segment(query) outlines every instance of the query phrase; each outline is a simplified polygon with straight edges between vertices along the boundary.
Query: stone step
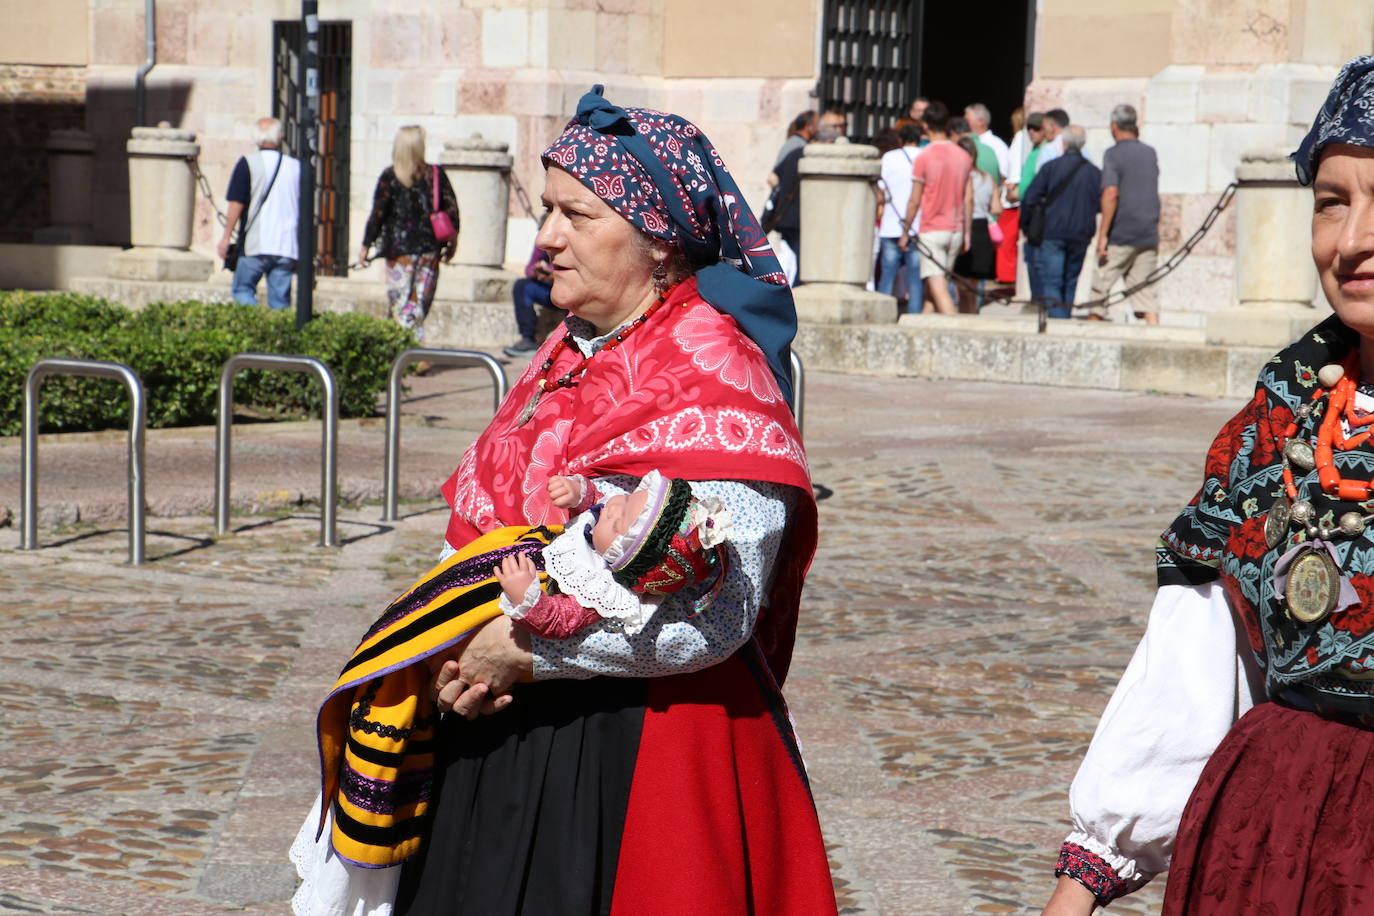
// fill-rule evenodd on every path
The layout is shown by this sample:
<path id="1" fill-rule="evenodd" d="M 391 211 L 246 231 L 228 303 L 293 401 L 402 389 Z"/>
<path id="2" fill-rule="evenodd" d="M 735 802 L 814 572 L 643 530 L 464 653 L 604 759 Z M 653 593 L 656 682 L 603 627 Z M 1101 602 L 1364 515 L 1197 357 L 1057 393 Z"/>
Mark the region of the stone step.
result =
<path id="1" fill-rule="evenodd" d="M 1249 397 L 1260 367 L 1273 354 L 1274 348 L 1220 346 L 1206 343 L 1203 328 L 1063 320 L 1051 321 L 1042 335 L 1035 315 L 920 315 L 903 315 L 896 324 L 801 324 L 794 346 L 807 369 L 924 378 L 943 378 L 1117 390 L 1149 391 L 1219 397 Z M 515 339 L 512 305 L 507 301 L 462 301 L 440 297 L 435 300 L 425 326 L 426 346 L 461 348 L 500 348 Z M 101 278 L 77 280 L 76 289 L 133 305 L 182 299 L 230 301 L 227 274 L 207 284 L 152 283 Z M 314 298 L 318 310 L 386 315 L 385 293 L 381 284 L 321 279 Z"/>

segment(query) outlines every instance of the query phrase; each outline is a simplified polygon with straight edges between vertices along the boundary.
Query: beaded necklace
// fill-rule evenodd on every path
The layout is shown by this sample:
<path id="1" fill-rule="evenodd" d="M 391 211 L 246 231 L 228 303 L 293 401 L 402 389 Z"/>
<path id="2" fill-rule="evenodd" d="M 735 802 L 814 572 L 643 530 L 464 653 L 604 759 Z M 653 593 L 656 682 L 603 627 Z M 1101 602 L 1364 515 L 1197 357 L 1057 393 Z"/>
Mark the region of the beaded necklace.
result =
<path id="1" fill-rule="evenodd" d="M 568 372 L 557 380 L 550 381 L 548 375 L 555 361 L 564 350 L 576 346 L 571 330 L 553 346 L 541 367 L 533 394 L 517 418 L 516 425 L 523 426 L 533 417 L 538 403 L 545 392 L 573 386 L 595 356 L 613 350 L 649 319 L 667 301 L 665 292 L 637 318 L 622 328 L 596 352 L 583 358 Z"/>
<path id="2" fill-rule="evenodd" d="M 1276 592 L 1283 596 L 1290 616 L 1299 623 L 1312 625 L 1344 606 L 1354 594 L 1341 572 L 1330 539 L 1339 536 L 1354 538 L 1364 534 L 1374 515 L 1353 511 L 1344 512 L 1334 525 L 1318 522 L 1316 506 L 1309 500 L 1299 498 L 1292 467 L 1316 472 L 1321 492 L 1340 501 L 1362 503 L 1374 496 L 1374 479 L 1343 479 L 1334 464 L 1334 453 L 1354 449 L 1370 439 L 1374 415 L 1360 415 L 1355 405 L 1358 384 L 1353 372 L 1358 363 L 1351 361 L 1349 367 L 1336 364 L 1324 365 L 1317 374 L 1322 387 L 1313 394 L 1311 403 L 1301 405 L 1282 435 L 1283 496 L 1275 502 L 1265 523 L 1263 536 L 1271 549 L 1283 542 L 1295 522 L 1311 539 L 1286 552 L 1275 565 Z M 1328 400 L 1313 443 L 1297 438 L 1300 423 L 1312 417 L 1323 397 Z"/>

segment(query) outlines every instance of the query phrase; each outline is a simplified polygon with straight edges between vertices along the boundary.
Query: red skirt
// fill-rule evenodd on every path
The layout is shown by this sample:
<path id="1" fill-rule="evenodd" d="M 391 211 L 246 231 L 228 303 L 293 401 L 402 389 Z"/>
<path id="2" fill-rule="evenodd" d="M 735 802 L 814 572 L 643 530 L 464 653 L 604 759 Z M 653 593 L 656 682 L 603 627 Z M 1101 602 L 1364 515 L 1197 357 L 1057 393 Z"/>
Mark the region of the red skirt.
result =
<path id="1" fill-rule="evenodd" d="M 1369 865 L 1374 859 L 1374 766 L 1374 732 L 1269 702 L 1255 707 L 1231 729 L 1204 769 L 1183 813 L 1168 879 L 1163 911 L 1166 916 L 1215 916 L 1237 914 L 1342 916 L 1374 913 L 1374 876 Z"/>

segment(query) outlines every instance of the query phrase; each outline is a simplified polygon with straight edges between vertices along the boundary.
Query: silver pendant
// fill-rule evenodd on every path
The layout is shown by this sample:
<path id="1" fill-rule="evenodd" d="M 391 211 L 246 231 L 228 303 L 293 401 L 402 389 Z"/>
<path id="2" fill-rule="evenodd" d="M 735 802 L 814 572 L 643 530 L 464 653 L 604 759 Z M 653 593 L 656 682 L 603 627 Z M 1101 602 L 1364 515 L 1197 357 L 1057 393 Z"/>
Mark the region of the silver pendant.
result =
<path id="1" fill-rule="evenodd" d="M 1273 504 L 1264 524 L 1264 535 L 1267 546 L 1272 549 L 1276 547 L 1286 539 L 1290 527 L 1291 517 L 1291 510 L 1286 497 L 1280 497 Z"/>
<path id="2" fill-rule="evenodd" d="M 1300 624 L 1308 625 L 1321 621 L 1335 609 L 1340 591 L 1340 572 L 1326 549 L 1314 548 L 1304 552 L 1292 562 L 1284 589 L 1289 615 Z"/>
<path id="3" fill-rule="evenodd" d="M 1293 465 L 1301 469 L 1311 471 L 1315 466 L 1315 457 L 1312 444 L 1299 440 L 1293 439 L 1288 442 L 1284 449 L 1284 455 Z"/>
<path id="4" fill-rule="evenodd" d="M 536 387 L 535 391 L 517 418 L 517 426 L 523 426 L 531 419 L 535 412 L 537 404 L 543 393 L 543 389 Z"/>

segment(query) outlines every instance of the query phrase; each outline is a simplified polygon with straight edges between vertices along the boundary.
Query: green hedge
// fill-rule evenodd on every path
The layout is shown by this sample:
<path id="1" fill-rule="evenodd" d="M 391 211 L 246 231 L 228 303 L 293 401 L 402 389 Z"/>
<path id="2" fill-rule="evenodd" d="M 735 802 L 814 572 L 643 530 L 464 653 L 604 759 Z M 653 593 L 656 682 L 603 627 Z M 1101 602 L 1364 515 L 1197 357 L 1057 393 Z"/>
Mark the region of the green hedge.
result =
<path id="1" fill-rule="evenodd" d="M 402 349 L 415 345 L 412 333 L 389 321 L 359 314 L 322 314 L 297 331 L 293 313 L 248 306 L 187 302 L 155 305 L 136 311 L 106 300 L 73 294 L 35 294 L 15 291 L 0 293 L 0 392 L 0 435 L 19 435 L 22 427 L 22 389 L 27 372 L 40 358 L 65 356 L 127 363 L 142 379 L 147 394 L 149 427 L 211 424 L 215 420 L 218 380 L 225 360 L 239 352 L 259 352 L 313 356 L 332 368 L 340 390 L 340 410 L 344 417 L 373 415 L 392 362 Z M 43 431 L 76 431 L 123 427 L 128 425 L 128 404 L 115 381 L 51 375 L 44 381 L 40 401 L 40 426 Z M 235 404 L 278 415 L 319 415 L 323 397 L 317 380 L 310 373 L 242 371 L 235 378 Z"/>

